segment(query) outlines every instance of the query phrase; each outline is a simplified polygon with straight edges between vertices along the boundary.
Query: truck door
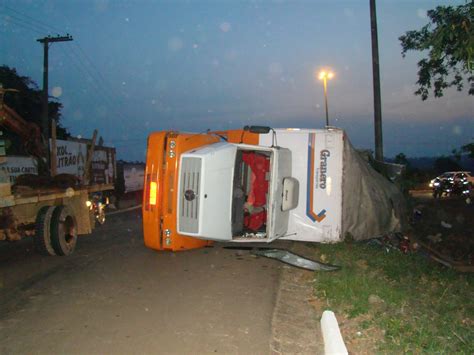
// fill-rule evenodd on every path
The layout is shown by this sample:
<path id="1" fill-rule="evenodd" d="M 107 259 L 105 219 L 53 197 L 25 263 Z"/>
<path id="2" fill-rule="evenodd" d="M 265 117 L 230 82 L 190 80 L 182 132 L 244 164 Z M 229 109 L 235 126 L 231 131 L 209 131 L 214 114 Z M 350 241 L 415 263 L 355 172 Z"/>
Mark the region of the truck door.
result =
<path id="1" fill-rule="evenodd" d="M 286 235 L 288 229 L 289 217 L 289 211 L 297 206 L 298 202 L 298 181 L 290 176 L 292 167 L 291 160 L 291 151 L 286 148 L 275 148 L 272 161 L 271 178 L 271 190 L 269 196 L 269 210 L 267 242 L 273 241 Z"/>

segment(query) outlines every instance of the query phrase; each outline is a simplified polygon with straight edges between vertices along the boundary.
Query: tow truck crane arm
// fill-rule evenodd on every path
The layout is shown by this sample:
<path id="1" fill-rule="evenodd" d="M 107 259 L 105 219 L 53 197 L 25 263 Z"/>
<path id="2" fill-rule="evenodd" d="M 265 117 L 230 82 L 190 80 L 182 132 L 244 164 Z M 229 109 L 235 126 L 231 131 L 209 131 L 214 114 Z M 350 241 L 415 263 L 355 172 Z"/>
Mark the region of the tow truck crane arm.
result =
<path id="1" fill-rule="evenodd" d="M 20 137 L 27 152 L 39 158 L 45 157 L 46 153 L 46 149 L 42 139 L 41 133 L 39 127 L 34 123 L 27 121 L 11 108 L 4 103 L 4 96 L 6 92 L 18 92 L 18 90 L 12 89 L 4 89 L 0 88 L 0 125 L 13 132 Z"/>

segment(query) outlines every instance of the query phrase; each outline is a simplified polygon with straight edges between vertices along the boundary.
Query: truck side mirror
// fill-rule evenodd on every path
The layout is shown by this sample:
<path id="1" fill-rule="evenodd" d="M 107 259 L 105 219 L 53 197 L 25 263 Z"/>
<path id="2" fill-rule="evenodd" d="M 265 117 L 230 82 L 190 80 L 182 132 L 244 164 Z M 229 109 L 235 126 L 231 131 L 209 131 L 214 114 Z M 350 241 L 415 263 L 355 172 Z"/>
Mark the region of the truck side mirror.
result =
<path id="1" fill-rule="evenodd" d="M 244 129 L 244 131 L 249 131 L 252 133 L 262 134 L 266 134 L 270 132 L 271 128 L 266 126 L 245 126 Z"/>
<path id="2" fill-rule="evenodd" d="M 283 179 L 283 189 L 282 204 L 282 208 L 281 206 L 282 211 L 288 211 L 293 209 L 297 207 L 298 203 L 299 195 L 299 184 L 298 180 L 292 177 L 287 177 Z"/>

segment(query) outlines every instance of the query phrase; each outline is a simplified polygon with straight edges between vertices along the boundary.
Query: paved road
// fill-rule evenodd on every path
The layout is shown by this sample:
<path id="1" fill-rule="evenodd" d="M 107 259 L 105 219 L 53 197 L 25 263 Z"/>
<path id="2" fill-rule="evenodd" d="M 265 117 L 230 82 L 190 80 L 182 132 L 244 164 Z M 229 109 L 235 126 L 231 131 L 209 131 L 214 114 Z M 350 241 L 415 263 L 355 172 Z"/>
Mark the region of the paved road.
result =
<path id="1" fill-rule="evenodd" d="M 414 198 L 421 200 L 432 200 L 433 198 L 433 194 L 432 190 L 411 190 L 410 193 L 410 195 Z"/>
<path id="2" fill-rule="evenodd" d="M 282 265 L 273 260 L 254 257 L 247 252 L 225 249 L 220 246 L 178 253 L 159 253 L 144 248 L 142 240 L 141 218 L 138 210 L 109 217 L 105 226 L 98 228 L 93 235 L 80 238 L 75 255 L 68 257 L 42 257 L 35 254 L 30 239 L 16 244 L 0 244 L 0 353 L 222 353 L 263 354 L 269 352 L 272 316 Z"/>

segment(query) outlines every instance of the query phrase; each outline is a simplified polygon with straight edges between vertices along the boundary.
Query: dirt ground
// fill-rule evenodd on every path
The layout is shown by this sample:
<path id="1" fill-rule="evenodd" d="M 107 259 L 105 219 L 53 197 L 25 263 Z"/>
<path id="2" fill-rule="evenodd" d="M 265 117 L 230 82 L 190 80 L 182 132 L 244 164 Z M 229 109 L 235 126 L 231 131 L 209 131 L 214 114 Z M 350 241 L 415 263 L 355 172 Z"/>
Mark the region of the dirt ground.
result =
<path id="1" fill-rule="evenodd" d="M 474 266 L 474 199 L 467 203 L 466 198 L 456 197 L 445 197 L 438 199 L 434 199 L 427 195 L 419 195 L 414 197 L 413 202 L 414 212 L 412 218 L 413 235 L 421 242 L 436 253 L 450 261 L 468 266 Z"/>
<path id="2" fill-rule="evenodd" d="M 158 253 L 143 247 L 140 211 L 135 209 L 125 213 L 118 211 L 110 214 L 106 225 L 100 227 L 90 236 L 81 237 L 76 252 L 70 257 L 43 257 L 36 254 L 29 239 L 16 243 L 0 243 L 0 353 L 239 353 L 289 353 L 318 354 L 324 352 L 319 326 L 321 311 L 313 307 L 313 273 L 282 264 L 277 261 L 256 256 L 245 250 L 227 249 L 229 245 L 217 244 L 210 248 L 178 253 Z M 293 249 L 301 255 L 309 254 L 303 243 L 282 242 L 271 243 L 275 247 Z"/>
<path id="3" fill-rule="evenodd" d="M 273 310 L 278 292 L 279 280 L 283 265 L 273 260 L 225 249 L 220 246 L 179 253 L 160 253 L 144 248 L 142 239 L 140 210 L 111 216 L 105 225 L 89 236 L 81 237 L 75 254 L 69 257 L 42 257 L 34 253 L 31 241 L 0 245 L 0 353 L 94 353 L 255 353 L 262 354 L 271 352 Z"/>

